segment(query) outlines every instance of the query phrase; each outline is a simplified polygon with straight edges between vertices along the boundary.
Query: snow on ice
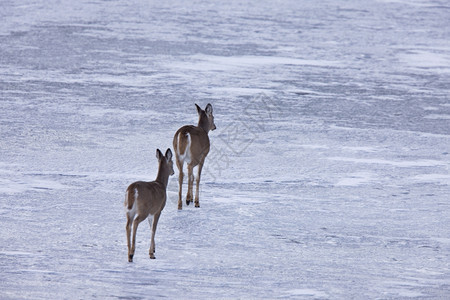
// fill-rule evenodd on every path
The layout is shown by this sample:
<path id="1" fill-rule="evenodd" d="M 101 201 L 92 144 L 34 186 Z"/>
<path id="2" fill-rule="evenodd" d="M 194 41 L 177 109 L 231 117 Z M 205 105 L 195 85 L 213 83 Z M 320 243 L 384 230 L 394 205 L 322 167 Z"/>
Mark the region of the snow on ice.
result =
<path id="1" fill-rule="evenodd" d="M 450 153 L 450 32 L 450 4 L 442 0 L 362 1 L 194 1 L 188 3 L 176 0 L 162 3 L 143 1 L 62 1 L 54 2 L 30 1 L 3 1 L 0 5 L 0 133 L 0 248 L 0 299 L 54 299 L 127 298 L 214 299 L 218 298 L 365 299 L 416 298 L 445 299 L 450 297 Z M 173 135 L 180 126 L 198 122 L 194 102 L 202 106 L 212 102 L 217 130 L 210 134 L 211 150 L 206 160 L 201 183 L 201 208 L 187 207 L 177 211 L 177 180 L 173 176 L 168 188 L 169 198 L 158 225 L 156 261 L 148 258 L 151 231 L 144 225 L 139 227 L 134 263 L 128 263 L 123 202 L 126 186 L 136 180 L 153 180 L 156 174 L 155 149 L 171 147 Z"/>

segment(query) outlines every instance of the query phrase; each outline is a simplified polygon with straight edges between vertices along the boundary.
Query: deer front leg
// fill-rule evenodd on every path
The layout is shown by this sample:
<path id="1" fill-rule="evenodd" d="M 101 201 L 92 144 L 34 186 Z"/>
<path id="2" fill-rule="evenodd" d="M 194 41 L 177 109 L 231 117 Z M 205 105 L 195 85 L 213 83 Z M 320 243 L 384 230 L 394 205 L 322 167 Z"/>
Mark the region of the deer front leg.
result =
<path id="1" fill-rule="evenodd" d="M 193 201 L 193 183 L 194 179 L 193 170 L 193 166 L 192 164 L 188 164 L 187 169 L 188 167 L 188 190 L 186 198 L 186 204 L 189 205 L 191 201 L 192 203 Z"/>
<path id="2" fill-rule="evenodd" d="M 156 257 L 154 256 L 155 250 L 155 236 L 158 220 L 159 222 L 160 212 L 156 214 L 155 215 L 152 219 L 153 219 L 153 221 L 151 225 L 151 242 L 149 252 L 150 259 L 155 259 Z"/>
<path id="3" fill-rule="evenodd" d="M 201 175 L 202 170 L 204 162 L 204 159 L 199 163 L 198 168 L 198 172 L 197 176 L 196 185 L 195 203 L 195 207 L 199 208 L 200 207 L 199 202 L 199 187 Z"/>

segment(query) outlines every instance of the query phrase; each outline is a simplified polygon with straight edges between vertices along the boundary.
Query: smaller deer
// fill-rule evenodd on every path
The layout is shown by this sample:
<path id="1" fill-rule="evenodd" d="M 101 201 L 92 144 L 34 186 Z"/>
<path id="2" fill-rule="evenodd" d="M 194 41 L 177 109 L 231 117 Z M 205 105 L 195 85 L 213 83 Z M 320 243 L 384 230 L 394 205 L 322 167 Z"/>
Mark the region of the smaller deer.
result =
<path id="1" fill-rule="evenodd" d="M 132 263 L 135 250 L 136 232 L 139 224 L 150 215 L 148 219 L 151 229 L 151 241 L 149 253 L 151 259 L 155 259 L 155 243 L 154 239 L 158 221 L 161 213 L 166 203 L 166 190 L 168 183 L 169 176 L 174 174 L 172 155 L 170 148 L 166 150 L 165 157 L 158 148 L 156 154 L 159 164 L 158 174 L 156 180 L 151 182 L 138 181 L 131 184 L 127 189 L 125 199 L 126 214 L 127 220 L 126 226 L 128 253 L 128 261 Z M 133 231 L 132 245 L 130 238 L 131 234 L 131 229 Z"/>
<path id="2" fill-rule="evenodd" d="M 204 111 L 195 103 L 199 117 L 198 126 L 188 125 L 181 127 L 175 134 L 173 140 L 173 145 L 175 153 L 177 167 L 179 171 L 179 194 L 178 209 L 182 210 L 182 187 L 184 174 L 183 173 L 183 166 L 185 161 L 187 163 L 188 175 L 188 189 L 186 199 L 187 206 L 193 199 L 193 180 L 194 182 L 193 168 L 198 166 L 198 171 L 196 183 L 195 207 L 200 207 L 199 202 L 199 184 L 203 165 L 210 148 L 210 143 L 208 135 L 210 130 L 215 130 L 216 126 L 214 122 L 213 109 L 211 104 L 208 103 Z"/>

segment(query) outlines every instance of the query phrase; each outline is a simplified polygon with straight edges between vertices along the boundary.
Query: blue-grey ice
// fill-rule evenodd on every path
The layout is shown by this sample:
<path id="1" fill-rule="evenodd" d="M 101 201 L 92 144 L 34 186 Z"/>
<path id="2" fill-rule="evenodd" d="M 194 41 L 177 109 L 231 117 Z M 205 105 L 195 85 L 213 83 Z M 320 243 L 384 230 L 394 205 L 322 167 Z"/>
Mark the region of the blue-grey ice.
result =
<path id="1" fill-rule="evenodd" d="M 36 1 L 0 1 L 0 299 L 263 299 L 405 299 L 450 299 L 450 3 L 444 0 L 278 1 L 136 1 Z M 145 223 L 139 228 L 134 263 L 128 263 L 125 227 L 124 192 L 130 182 L 156 178 L 155 150 L 171 147 L 174 133 L 183 125 L 198 123 L 195 105 L 213 104 L 217 130 L 210 133 L 211 147 L 203 169 L 200 194 L 201 208 L 190 206 L 177 211 L 178 172 L 170 179 L 167 204 L 158 223 L 156 260 L 149 260 L 150 231 Z"/>

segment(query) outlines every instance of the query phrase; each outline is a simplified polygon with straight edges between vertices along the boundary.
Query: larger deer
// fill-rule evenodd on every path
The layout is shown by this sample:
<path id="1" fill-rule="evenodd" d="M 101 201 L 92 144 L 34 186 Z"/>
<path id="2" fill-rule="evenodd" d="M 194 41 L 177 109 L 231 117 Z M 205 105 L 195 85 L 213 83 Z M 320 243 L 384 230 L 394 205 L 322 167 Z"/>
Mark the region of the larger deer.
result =
<path id="1" fill-rule="evenodd" d="M 148 218 L 151 229 L 151 240 L 149 252 L 150 259 L 155 259 L 155 243 L 154 239 L 157 226 L 161 212 L 165 206 L 166 202 L 166 192 L 169 176 L 174 174 L 172 155 L 171 149 L 167 149 L 164 157 L 158 148 L 156 154 L 159 164 L 158 174 L 156 180 L 151 182 L 138 181 L 133 183 L 127 188 L 125 202 L 127 222 L 126 226 L 128 253 L 128 260 L 132 263 L 135 250 L 136 233 L 139 223 Z M 133 233 L 132 244 L 130 238 L 132 229 Z"/>
<path id="2" fill-rule="evenodd" d="M 208 104 L 204 111 L 195 103 L 199 117 L 198 126 L 188 125 L 182 127 L 174 134 L 173 145 L 176 159 L 176 163 L 179 171 L 179 192 L 178 209 L 182 210 L 182 200 L 183 170 L 184 162 L 187 162 L 188 178 L 188 190 L 186 198 L 186 204 L 188 205 L 193 199 L 193 180 L 194 182 L 193 168 L 198 166 L 198 171 L 196 183 L 195 207 L 200 207 L 199 202 L 199 184 L 202 170 L 205 159 L 210 149 L 210 143 L 208 135 L 210 130 L 215 130 L 216 126 L 214 122 L 213 109 L 211 104 Z"/>

